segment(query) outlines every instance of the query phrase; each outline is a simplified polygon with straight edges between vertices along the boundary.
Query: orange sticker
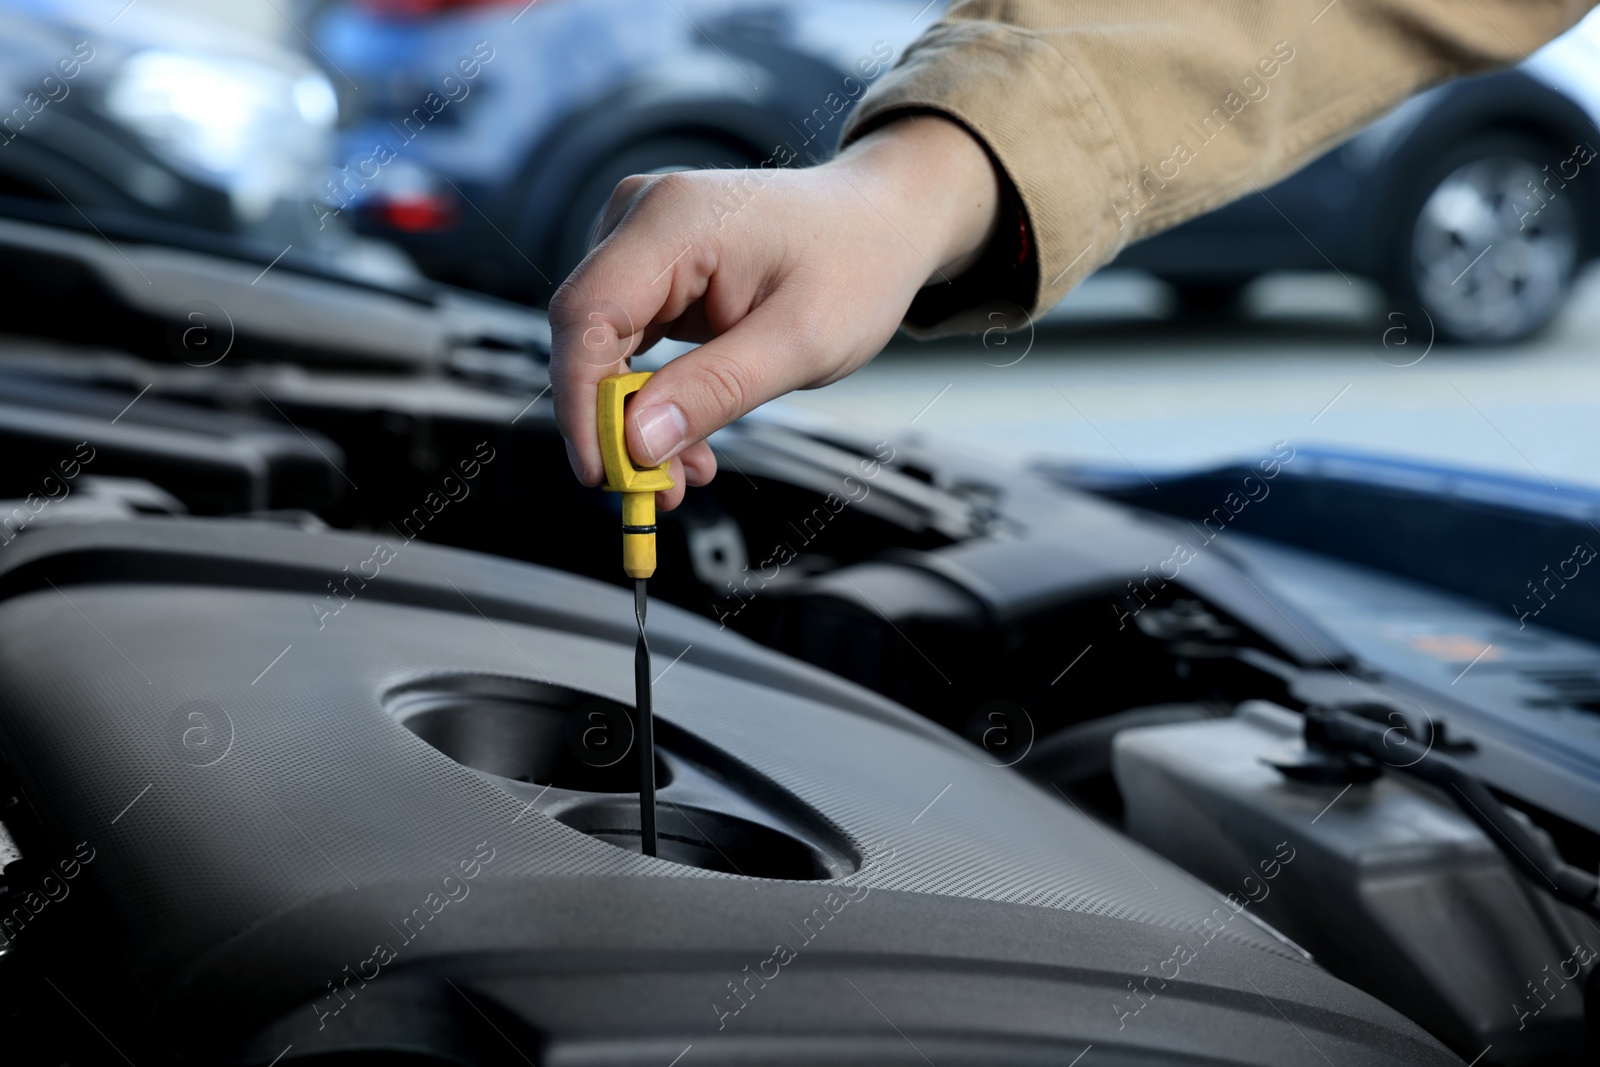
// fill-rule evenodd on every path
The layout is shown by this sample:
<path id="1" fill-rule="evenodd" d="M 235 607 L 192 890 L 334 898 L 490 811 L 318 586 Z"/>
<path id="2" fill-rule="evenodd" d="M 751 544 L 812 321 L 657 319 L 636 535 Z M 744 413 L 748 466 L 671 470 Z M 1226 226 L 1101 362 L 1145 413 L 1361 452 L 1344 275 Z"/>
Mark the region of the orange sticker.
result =
<path id="1" fill-rule="evenodd" d="M 1465 634 L 1428 634 L 1410 639 L 1411 646 L 1419 651 L 1444 661 L 1470 661 L 1480 658 L 1491 661 L 1503 658 L 1502 650 L 1489 644 L 1480 638 Z"/>

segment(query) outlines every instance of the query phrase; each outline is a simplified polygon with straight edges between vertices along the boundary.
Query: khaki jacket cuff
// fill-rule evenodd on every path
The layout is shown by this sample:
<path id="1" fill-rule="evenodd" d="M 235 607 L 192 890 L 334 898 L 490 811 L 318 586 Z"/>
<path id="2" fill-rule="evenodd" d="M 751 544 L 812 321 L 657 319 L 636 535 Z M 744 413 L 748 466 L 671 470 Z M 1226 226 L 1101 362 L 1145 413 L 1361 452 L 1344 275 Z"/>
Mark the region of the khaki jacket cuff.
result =
<path id="1" fill-rule="evenodd" d="M 843 146 L 894 119 L 916 112 L 941 112 L 966 127 L 985 146 L 1020 203 L 1032 269 L 1025 292 L 988 257 L 957 280 L 924 288 L 906 322 L 914 334 L 937 335 L 994 327 L 1004 315 L 1012 327 L 1050 307 L 1097 266 L 1111 259 L 1128 234 L 1117 226 L 1103 194 L 1131 169 L 1110 119 L 1088 83 L 1051 44 L 1029 32 L 993 22 L 940 23 L 910 48 L 903 60 L 866 95 L 841 132 Z M 1003 210 L 999 234 L 1006 239 L 1015 225 Z"/>

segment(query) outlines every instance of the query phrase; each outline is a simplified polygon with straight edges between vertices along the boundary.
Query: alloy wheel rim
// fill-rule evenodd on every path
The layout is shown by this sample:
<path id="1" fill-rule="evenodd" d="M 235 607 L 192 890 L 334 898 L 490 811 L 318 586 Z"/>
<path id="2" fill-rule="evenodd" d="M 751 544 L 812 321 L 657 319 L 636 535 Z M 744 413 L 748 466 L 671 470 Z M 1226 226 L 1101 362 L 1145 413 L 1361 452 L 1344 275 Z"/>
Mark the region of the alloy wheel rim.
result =
<path id="1" fill-rule="evenodd" d="M 1440 323 L 1460 337 L 1479 339 L 1511 338 L 1529 332 L 1553 313 L 1568 288 L 1577 260 L 1577 216 L 1573 203 L 1574 191 L 1563 189 L 1561 178 L 1519 156 L 1496 156 L 1473 160 L 1454 170 L 1431 192 L 1416 221 L 1411 244 L 1411 268 L 1419 296 Z"/>

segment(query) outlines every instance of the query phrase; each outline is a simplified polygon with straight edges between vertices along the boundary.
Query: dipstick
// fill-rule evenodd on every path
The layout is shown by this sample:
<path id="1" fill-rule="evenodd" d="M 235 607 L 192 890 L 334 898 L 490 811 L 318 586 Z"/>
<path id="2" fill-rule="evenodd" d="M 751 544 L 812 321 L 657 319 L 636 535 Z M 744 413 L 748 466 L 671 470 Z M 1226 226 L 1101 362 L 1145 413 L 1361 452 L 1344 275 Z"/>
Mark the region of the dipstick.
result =
<path id="1" fill-rule="evenodd" d="M 627 397 L 638 391 L 651 376 L 649 372 L 638 372 L 604 378 L 597 390 L 597 423 L 606 477 L 604 489 L 622 494 L 623 570 L 635 583 L 635 611 L 637 627 L 635 673 L 636 738 L 639 756 L 641 851 L 648 856 L 657 856 L 654 740 L 649 648 L 646 637 L 647 579 L 654 573 L 656 562 L 656 532 L 655 493 L 675 487 L 666 464 L 641 469 L 634 466 L 626 447 L 624 409 Z"/>

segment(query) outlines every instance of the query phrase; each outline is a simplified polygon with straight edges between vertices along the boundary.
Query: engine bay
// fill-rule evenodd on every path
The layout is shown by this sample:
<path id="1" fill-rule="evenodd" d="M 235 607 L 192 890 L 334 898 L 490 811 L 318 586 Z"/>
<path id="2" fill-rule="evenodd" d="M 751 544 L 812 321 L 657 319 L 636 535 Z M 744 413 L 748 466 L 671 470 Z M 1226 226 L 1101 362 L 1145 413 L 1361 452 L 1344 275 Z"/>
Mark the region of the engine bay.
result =
<path id="1" fill-rule="evenodd" d="M 1067 1063 L 1087 1054 L 1122 1063 L 1581 1063 L 1594 1054 L 1600 806 L 1600 634 L 1575 590 L 1532 623 L 1489 607 L 1490 596 L 1379 554 L 1331 553 L 1308 492 L 1374 490 L 1286 440 L 1243 465 L 1143 492 L 1071 471 L 1006 466 L 947 451 L 911 429 L 851 430 L 778 411 L 749 417 L 711 439 L 724 474 L 661 519 L 661 567 L 652 583 L 663 854 L 645 858 L 630 777 L 632 615 L 615 569 L 616 500 L 570 478 L 548 397 L 547 334 L 538 315 L 458 294 L 394 294 L 285 273 L 258 290 L 243 267 L 155 250 L 113 251 L 3 221 L 6 282 L 27 293 L 0 344 L 0 792 L 4 872 L 0 991 L 18 1062 L 609 1064 L 694 1062 Z M 1588 521 L 1479 500 L 1476 513 L 1433 498 L 1455 525 L 1393 539 L 1426 555 L 1428 538 L 1520 522 L 1539 533 L 1505 543 L 1578 566 Z"/>

